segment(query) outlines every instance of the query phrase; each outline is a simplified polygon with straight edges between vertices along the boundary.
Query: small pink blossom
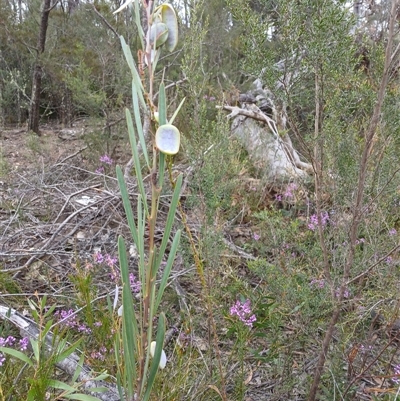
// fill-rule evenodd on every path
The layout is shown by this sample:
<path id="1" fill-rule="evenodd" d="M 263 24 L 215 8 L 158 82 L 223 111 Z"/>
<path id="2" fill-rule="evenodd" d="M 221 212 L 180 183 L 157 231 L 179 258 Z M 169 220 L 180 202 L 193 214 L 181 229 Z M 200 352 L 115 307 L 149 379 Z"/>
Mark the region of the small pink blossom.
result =
<path id="1" fill-rule="evenodd" d="M 110 256 L 112 255 L 106 254 L 105 257 L 105 261 L 107 265 L 111 268 L 115 267 L 114 266 L 117 262 L 117 258 L 115 257 Z"/>
<path id="2" fill-rule="evenodd" d="M 141 283 L 140 281 L 136 279 L 135 275 L 132 273 L 129 274 L 130 286 L 133 293 L 139 293 L 141 289 Z"/>
<path id="3" fill-rule="evenodd" d="M 315 214 L 311 215 L 310 218 L 309 225 L 308 223 L 308 228 L 313 231 L 315 231 L 320 222 L 323 228 L 327 223 L 329 219 L 329 214 L 326 212 L 321 212 L 320 217 L 320 218 Z"/>
<path id="4" fill-rule="evenodd" d="M 317 279 L 315 278 L 311 280 L 310 285 L 310 286 L 314 286 L 322 289 L 323 288 L 325 287 L 325 280 L 323 279 Z"/>
<path id="5" fill-rule="evenodd" d="M 29 341 L 28 337 L 25 337 L 21 339 L 20 338 L 19 343 L 20 349 L 21 351 L 25 351 L 27 348 Z"/>
<path id="6" fill-rule="evenodd" d="M 96 252 L 94 255 L 94 259 L 95 263 L 103 263 L 104 259 L 104 256 L 100 253 L 102 252 Z"/>
<path id="7" fill-rule="evenodd" d="M 248 299 L 243 303 L 238 300 L 230 309 L 230 315 L 233 316 L 237 316 L 241 322 L 242 322 L 247 326 L 251 328 L 253 324 L 257 320 L 255 314 L 252 314 L 251 307 L 251 301 Z"/>
<path id="8" fill-rule="evenodd" d="M 343 297 L 347 299 L 350 295 L 350 292 L 347 287 L 344 291 L 343 296 Z M 339 288 L 335 290 L 335 296 L 338 297 L 339 297 L 340 293 L 340 289 Z"/>
<path id="9" fill-rule="evenodd" d="M 99 158 L 100 162 L 110 165 L 114 164 L 113 163 L 113 160 L 106 154 L 105 154 Z"/>

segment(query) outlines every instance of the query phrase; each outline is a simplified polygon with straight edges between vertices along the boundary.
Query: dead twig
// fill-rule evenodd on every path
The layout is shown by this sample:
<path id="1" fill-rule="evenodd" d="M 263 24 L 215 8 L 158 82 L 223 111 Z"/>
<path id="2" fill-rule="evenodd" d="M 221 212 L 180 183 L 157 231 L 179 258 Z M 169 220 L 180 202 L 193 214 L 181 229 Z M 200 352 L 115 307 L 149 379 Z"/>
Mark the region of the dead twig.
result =
<path id="1" fill-rule="evenodd" d="M 25 269 L 30 266 L 33 261 L 39 257 L 44 255 L 46 252 L 50 243 L 51 243 L 62 229 L 75 217 L 84 211 L 94 206 L 105 199 L 102 199 L 97 202 L 92 203 L 77 210 L 65 219 L 58 227 L 54 232 L 51 237 L 46 240 L 39 250 L 39 254 L 40 255 L 36 254 L 30 257 L 26 263 L 22 266 L 17 267 L 8 269 L 2 269 L 1 272 L 16 272 L 18 275 L 18 272 Z M 16 274 L 12 277 L 16 279 Z"/>
<path id="2" fill-rule="evenodd" d="M 87 146 L 84 146 L 84 147 L 80 149 L 72 154 L 68 156 L 63 159 L 58 163 L 55 165 L 57 166 L 62 164 L 76 156 L 82 152 L 87 149 Z"/>

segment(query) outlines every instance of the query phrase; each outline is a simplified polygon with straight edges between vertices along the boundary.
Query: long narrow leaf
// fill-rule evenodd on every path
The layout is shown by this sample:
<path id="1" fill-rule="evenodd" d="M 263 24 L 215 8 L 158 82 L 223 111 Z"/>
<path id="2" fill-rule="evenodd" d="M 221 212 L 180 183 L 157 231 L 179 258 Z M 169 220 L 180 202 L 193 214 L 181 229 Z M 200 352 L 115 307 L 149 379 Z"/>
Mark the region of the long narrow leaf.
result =
<path id="1" fill-rule="evenodd" d="M 148 401 L 150 396 L 152 387 L 154 383 L 156 375 L 158 370 L 162 352 L 165 334 L 165 317 L 164 313 L 161 313 L 158 320 L 157 332 L 156 341 L 156 347 L 153 359 L 150 368 L 147 384 L 146 390 L 142 400 L 144 401 Z"/>
<path id="2" fill-rule="evenodd" d="M 163 82 L 160 84 L 159 91 L 159 101 L 158 106 L 159 118 L 159 122 L 160 126 L 163 125 L 167 124 L 167 120 L 166 99 L 165 86 Z M 159 187 L 162 188 L 164 182 L 165 164 L 165 157 L 164 153 L 160 152 L 159 159 Z"/>
<path id="3" fill-rule="evenodd" d="M 123 336 L 123 346 L 125 369 L 128 395 L 132 397 L 134 392 L 133 388 L 133 384 L 136 380 L 136 371 L 135 356 L 137 351 L 136 346 L 136 340 L 138 334 L 136 318 L 133 306 L 133 299 L 130 287 L 128 268 L 128 264 L 125 244 L 123 238 L 119 235 L 118 242 L 118 247 L 120 267 L 123 286 L 122 292 L 123 296 L 122 332 Z"/>
<path id="4" fill-rule="evenodd" d="M 12 349 L 5 347 L 0 347 L 0 352 L 8 354 L 26 363 L 30 366 L 33 366 L 33 364 L 32 360 L 23 353 L 17 350 Z"/>
<path id="5" fill-rule="evenodd" d="M 140 196 L 138 196 L 137 205 L 138 229 L 138 233 L 139 241 L 137 245 L 138 249 L 139 259 L 138 265 L 139 269 L 140 280 L 143 286 L 146 281 L 146 274 L 144 248 L 144 242 L 145 222 L 145 218 L 142 207 L 142 200 Z"/>
<path id="6" fill-rule="evenodd" d="M 48 382 L 48 386 L 56 389 L 60 389 L 66 391 L 67 391 L 70 393 L 76 392 L 77 389 L 65 383 L 58 380 L 50 379 Z M 67 396 L 67 394 L 64 395 Z"/>
<path id="7" fill-rule="evenodd" d="M 138 336 L 138 329 L 136 317 L 135 312 L 133 306 L 133 299 L 132 292 L 130 287 L 130 283 L 128 265 L 127 254 L 126 250 L 125 243 L 121 235 L 118 239 L 118 247 L 120 267 L 123 286 L 122 294 L 123 304 L 123 326 L 125 326 L 125 331 L 129 337 L 128 340 L 130 341 L 134 351 L 137 352 L 136 345 L 136 339 Z"/>
<path id="8" fill-rule="evenodd" d="M 84 401 L 102 401 L 98 398 L 90 395 L 85 394 L 77 393 L 76 394 L 66 395 L 63 397 L 65 398 L 73 400 Z"/>
<path id="9" fill-rule="evenodd" d="M 124 386 L 122 385 L 121 374 L 118 372 L 116 376 L 117 380 L 117 388 L 120 399 L 122 400 L 124 399 L 123 388 Z M 125 387 L 126 389 L 126 386 Z"/>
<path id="10" fill-rule="evenodd" d="M 135 83 L 138 83 L 141 90 L 143 91 L 143 86 L 138 73 L 135 61 L 134 61 L 130 47 L 127 44 L 123 36 L 121 34 L 120 39 L 121 45 L 125 58 L 130 69 L 132 74 L 133 80 L 134 78 Z"/>
<path id="11" fill-rule="evenodd" d="M 141 103 L 145 109 L 146 105 L 143 94 L 144 91 L 142 83 L 134 60 L 129 46 L 127 45 L 123 36 L 120 36 L 121 46 L 128 64 L 132 74 L 132 78 L 138 91 L 139 99 Z"/>
<path id="12" fill-rule="evenodd" d="M 152 67 L 153 77 L 156 72 L 156 68 L 160 57 L 161 52 L 160 48 L 156 50 L 154 50 L 154 55 L 151 67 Z"/>
<path id="13" fill-rule="evenodd" d="M 160 266 L 169 240 L 169 238 L 174 220 L 177 207 L 179 201 L 181 188 L 182 184 L 182 173 L 177 178 L 173 195 L 171 201 L 170 207 L 167 218 L 165 227 L 162 241 L 160 246 L 158 258 L 155 266 Z"/>
<path id="14" fill-rule="evenodd" d="M 124 208 L 129 228 L 131 232 L 132 238 L 135 244 L 139 243 L 138 242 L 138 235 L 136 226 L 131 205 L 128 192 L 126 186 L 122 171 L 119 165 L 116 168 L 116 173 L 120 190 Z"/>
<path id="15" fill-rule="evenodd" d="M 28 298 L 28 303 L 31 310 L 32 315 L 35 321 L 40 321 L 39 316 L 37 312 L 37 306 L 35 302 L 29 299 Z"/>
<path id="16" fill-rule="evenodd" d="M 140 111 L 138 101 L 137 89 L 135 86 L 134 81 L 132 81 L 132 93 L 133 107 L 136 126 L 139 139 L 147 166 L 150 170 L 150 165 L 149 160 L 146 143 L 144 135 L 143 128 L 140 115 Z"/>
<path id="17" fill-rule="evenodd" d="M 32 338 L 30 338 L 30 341 L 34 355 L 34 356 L 37 362 L 38 361 L 40 360 L 40 356 L 39 343 L 38 341 Z"/>
<path id="18" fill-rule="evenodd" d="M 159 152 L 159 182 L 158 184 L 159 188 L 162 188 L 164 183 L 165 167 L 165 155 L 163 152 Z"/>
<path id="19" fill-rule="evenodd" d="M 79 376 L 82 370 L 84 361 L 84 353 L 81 354 L 81 355 L 75 371 L 72 378 L 72 383 L 75 383 Z"/>
<path id="20" fill-rule="evenodd" d="M 132 153 L 135 169 L 138 188 L 139 186 L 139 191 L 143 199 L 144 206 L 147 216 L 148 214 L 148 210 L 144 185 L 141 171 L 141 167 L 138 152 L 136 138 L 134 131 L 133 123 L 132 118 L 130 111 L 126 108 L 126 115 L 129 137 L 131 145 Z"/>
<path id="21" fill-rule="evenodd" d="M 135 21 L 138 31 L 139 36 L 141 43 L 141 48 L 144 49 L 144 31 L 141 23 L 140 16 L 139 4 L 139 0 L 135 0 L 135 8 L 134 12 L 135 16 Z"/>
<path id="22" fill-rule="evenodd" d="M 159 91 L 159 101 L 158 105 L 159 119 L 159 125 L 163 125 L 167 124 L 167 118 L 166 103 L 166 99 L 165 86 L 163 82 L 160 84 Z"/>
<path id="23" fill-rule="evenodd" d="M 94 381 L 99 381 L 107 379 L 110 375 L 105 371 L 101 373 L 97 376 L 92 379 Z M 101 390 L 90 390 L 93 391 L 103 391 Z M 102 387 L 98 388 L 100 389 L 104 388 Z"/>
<path id="24" fill-rule="evenodd" d="M 120 347 L 121 341 L 120 333 L 117 331 L 115 338 L 114 345 L 114 351 L 115 359 L 117 370 L 116 376 L 117 382 L 117 386 L 121 401 L 123 399 L 122 394 L 122 388 L 127 388 L 125 377 L 127 376 L 123 375 L 124 370 L 122 362 L 122 356 L 123 358 L 122 352 Z"/>
<path id="25" fill-rule="evenodd" d="M 45 326 L 42 331 L 42 337 L 45 338 L 49 332 L 52 326 L 52 321 L 50 320 L 46 322 Z"/>
<path id="26" fill-rule="evenodd" d="M 183 98 L 177 109 L 175 111 L 172 117 L 171 118 L 170 117 L 169 124 L 173 124 L 174 121 L 177 115 L 184 103 L 186 98 Z"/>
<path id="27" fill-rule="evenodd" d="M 58 306 L 55 304 L 53 305 L 48 309 L 46 309 L 46 311 L 44 315 L 44 318 L 52 317 L 55 309 Z M 47 307 L 45 306 L 43 309 L 44 309 Z"/>
<path id="28" fill-rule="evenodd" d="M 60 353 L 56 356 L 55 361 L 57 363 L 63 360 L 73 353 L 77 348 L 81 342 L 82 339 L 80 339 L 70 346 L 65 350 Z M 64 348 L 63 346 L 61 349 Z"/>
<path id="29" fill-rule="evenodd" d="M 154 309 L 154 313 L 156 313 L 159 306 L 161 302 L 162 297 L 167 284 L 176 254 L 180 239 L 181 232 L 182 231 L 178 230 L 175 235 L 168 258 L 167 263 L 164 269 L 163 275 L 161 280 Z"/>

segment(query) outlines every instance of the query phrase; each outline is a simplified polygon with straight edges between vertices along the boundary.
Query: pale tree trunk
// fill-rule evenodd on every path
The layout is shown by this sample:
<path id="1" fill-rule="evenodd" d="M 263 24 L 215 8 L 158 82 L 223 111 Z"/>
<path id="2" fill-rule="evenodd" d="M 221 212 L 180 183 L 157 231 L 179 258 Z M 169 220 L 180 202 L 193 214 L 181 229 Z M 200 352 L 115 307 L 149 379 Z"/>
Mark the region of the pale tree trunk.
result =
<path id="1" fill-rule="evenodd" d="M 41 8 L 40 28 L 37 47 L 37 53 L 36 60 L 33 72 L 32 89 L 28 127 L 28 129 L 40 135 L 39 129 L 40 109 L 39 111 L 40 102 L 40 98 L 42 75 L 41 56 L 45 50 L 45 46 L 49 15 L 51 10 L 51 0 L 43 0 Z"/>
<path id="2" fill-rule="evenodd" d="M 22 23 L 22 0 L 18 0 L 18 9 L 19 23 Z"/>
<path id="3" fill-rule="evenodd" d="M 280 189 L 289 183 L 298 183 L 308 180 L 313 171 L 312 165 L 302 159 L 294 147 L 288 134 L 286 124 L 287 118 L 285 105 L 277 106 L 275 98 L 271 91 L 263 86 L 261 80 L 257 79 L 253 84 L 252 89 L 245 94 L 240 94 L 233 104 L 239 104 L 241 107 L 225 105 L 217 107 L 231 112 L 228 117 L 232 119 L 231 132 L 242 144 L 248 153 L 250 160 L 265 184 L 275 189 Z"/>

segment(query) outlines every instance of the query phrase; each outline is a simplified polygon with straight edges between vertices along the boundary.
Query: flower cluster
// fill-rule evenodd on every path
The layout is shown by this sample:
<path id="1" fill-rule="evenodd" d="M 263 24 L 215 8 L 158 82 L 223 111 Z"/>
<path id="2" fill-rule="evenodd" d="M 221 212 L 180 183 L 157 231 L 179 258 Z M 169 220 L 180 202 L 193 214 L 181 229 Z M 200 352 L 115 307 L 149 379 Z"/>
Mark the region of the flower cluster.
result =
<path id="1" fill-rule="evenodd" d="M 217 99 L 213 96 L 204 95 L 203 98 L 205 100 L 212 102 L 216 100 Z"/>
<path id="2" fill-rule="evenodd" d="M 319 217 L 315 214 L 311 215 L 310 217 L 310 221 L 308 225 L 308 228 L 313 231 L 315 231 L 320 222 L 323 228 L 327 223 L 329 220 L 329 214 L 326 212 L 321 212 L 320 217 Z"/>
<path id="3" fill-rule="evenodd" d="M 8 336 L 7 338 L 0 337 L 0 346 L 3 347 L 9 347 L 16 346 L 16 338 L 12 336 Z M 28 337 L 21 338 L 18 343 L 20 351 L 25 351 L 27 348 L 29 340 Z"/>
<path id="4" fill-rule="evenodd" d="M 109 254 L 108 253 L 103 255 L 101 252 L 96 252 L 94 255 L 94 261 L 96 264 L 100 264 L 105 263 L 110 269 L 111 270 L 110 275 L 111 280 L 115 282 L 119 282 L 120 274 L 118 267 L 116 266 L 118 259 L 114 257 Z"/>
<path id="5" fill-rule="evenodd" d="M 397 234 L 397 230 L 394 228 L 393 228 L 389 230 L 389 236 L 393 236 Z"/>
<path id="6" fill-rule="evenodd" d="M 110 267 L 114 267 L 114 266 L 117 262 L 117 258 L 112 256 L 108 254 L 103 255 L 101 252 L 96 252 L 94 255 L 94 259 L 95 263 L 105 263 Z"/>
<path id="7" fill-rule="evenodd" d="M 139 293 L 141 289 L 141 283 L 136 277 L 133 273 L 131 273 L 129 274 L 130 286 L 133 293 Z"/>
<path id="8" fill-rule="evenodd" d="M 297 184 L 293 183 L 289 183 L 287 186 L 285 191 L 283 195 L 285 199 L 286 198 L 293 198 L 294 196 L 294 190 L 295 192 L 298 188 Z"/>
<path id="9" fill-rule="evenodd" d="M 281 194 L 275 195 L 276 202 L 277 201 L 289 200 L 293 198 L 294 198 L 295 194 L 293 193 L 298 189 L 298 185 L 295 183 L 289 183 L 286 187 L 286 188 L 283 194 Z"/>
<path id="10" fill-rule="evenodd" d="M 113 160 L 106 154 L 105 154 L 99 158 L 99 161 L 104 164 L 108 165 L 112 165 L 113 164 Z M 103 165 L 99 167 L 98 167 L 95 172 L 99 174 L 103 174 L 105 171 L 104 165 Z"/>
<path id="11" fill-rule="evenodd" d="M 14 345 L 16 340 L 15 337 L 11 336 L 6 337 L 8 338 L 0 337 L 0 346 L 5 347 L 10 347 Z"/>
<path id="12" fill-rule="evenodd" d="M 252 314 L 251 307 L 251 303 L 249 299 L 248 299 L 243 303 L 238 300 L 230 309 L 230 315 L 233 316 L 237 316 L 241 322 L 242 322 L 247 326 L 251 328 L 252 327 L 254 322 L 256 322 L 256 318 L 255 314 Z"/>
<path id="13" fill-rule="evenodd" d="M 310 287 L 312 287 L 322 289 L 324 288 L 326 283 L 324 279 L 321 279 L 313 278 L 310 283 Z M 350 294 L 350 292 L 348 288 L 347 287 L 344 291 L 343 296 L 345 298 L 349 298 Z M 335 296 L 338 297 L 339 297 L 340 292 L 340 288 L 337 288 L 335 291 Z"/>
<path id="14" fill-rule="evenodd" d="M 90 355 L 92 359 L 95 359 L 103 361 L 105 360 L 105 357 L 107 353 L 107 348 L 103 346 L 101 347 L 100 347 L 99 351 L 93 351 Z M 113 349 L 112 349 L 108 352 L 113 352 Z"/>
<path id="15" fill-rule="evenodd" d="M 20 349 L 21 351 L 25 351 L 27 349 L 29 341 L 28 337 L 25 337 L 19 340 Z"/>
<path id="16" fill-rule="evenodd" d="M 371 345 L 366 346 L 362 344 L 359 347 L 359 349 L 360 353 L 365 354 L 366 354 L 372 351 L 373 350 L 373 346 Z"/>
<path id="17" fill-rule="evenodd" d="M 343 295 L 344 298 L 349 298 L 350 294 L 350 292 L 348 288 L 345 288 Z M 335 290 L 335 296 L 338 298 L 340 294 L 340 290 L 339 288 Z"/>
<path id="18" fill-rule="evenodd" d="M 54 315 L 63 326 L 76 329 L 79 332 L 89 334 L 91 333 L 91 329 L 84 324 L 79 323 L 77 320 L 75 312 L 71 309 L 69 310 L 57 310 L 54 314 Z"/>
<path id="19" fill-rule="evenodd" d="M 317 279 L 315 278 L 311 280 L 310 285 L 312 287 L 316 287 L 321 288 L 321 289 L 325 287 L 325 280 L 323 279 Z"/>
<path id="20" fill-rule="evenodd" d="M 13 347 L 17 348 L 21 351 L 25 351 L 27 349 L 29 341 L 28 337 L 25 337 L 21 339 L 17 342 L 16 338 L 12 336 L 9 336 L 5 338 L 4 337 L 0 337 L 0 347 Z M 6 359 L 4 355 L 0 353 L 0 368 L 5 363 Z"/>
<path id="21" fill-rule="evenodd" d="M 111 270 L 110 275 L 111 280 L 117 284 L 120 283 L 121 274 L 119 269 L 117 265 L 118 259 L 114 257 L 109 254 L 103 254 L 100 252 L 96 252 L 93 256 L 95 264 L 104 264 L 108 266 Z M 130 273 L 129 278 L 130 282 L 130 286 L 133 293 L 139 293 L 141 289 L 141 283 L 136 277 L 133 273 Z"/>
<path id="22" fill-rule="evenodd" d="M 113 161 L 107 154 L 105 154 L 99 158 L 100 162 L 110 165 L 112 165 Z"/>

